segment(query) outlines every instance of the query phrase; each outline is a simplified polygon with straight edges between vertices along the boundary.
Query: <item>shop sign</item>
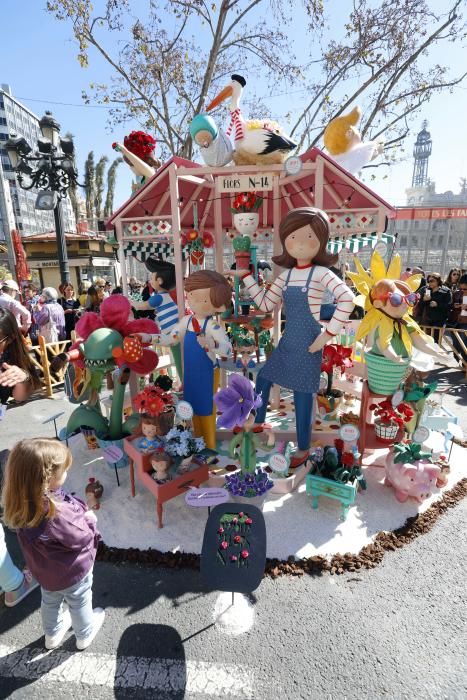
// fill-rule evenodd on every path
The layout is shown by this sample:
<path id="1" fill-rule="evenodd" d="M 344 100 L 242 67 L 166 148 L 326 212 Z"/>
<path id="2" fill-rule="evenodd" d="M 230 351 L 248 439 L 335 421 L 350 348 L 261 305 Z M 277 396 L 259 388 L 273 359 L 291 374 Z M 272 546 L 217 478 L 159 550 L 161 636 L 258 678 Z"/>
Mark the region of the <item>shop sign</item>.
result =
<path id="1" fill-rule="evenodd" d="M 227 174 L 227 175 L 219 177 L 219 192 L 235 192 L 258 191 L 268 191 L 273 189 L 273 176 L 269 173 L 260 174 L 242 175 Z"/>

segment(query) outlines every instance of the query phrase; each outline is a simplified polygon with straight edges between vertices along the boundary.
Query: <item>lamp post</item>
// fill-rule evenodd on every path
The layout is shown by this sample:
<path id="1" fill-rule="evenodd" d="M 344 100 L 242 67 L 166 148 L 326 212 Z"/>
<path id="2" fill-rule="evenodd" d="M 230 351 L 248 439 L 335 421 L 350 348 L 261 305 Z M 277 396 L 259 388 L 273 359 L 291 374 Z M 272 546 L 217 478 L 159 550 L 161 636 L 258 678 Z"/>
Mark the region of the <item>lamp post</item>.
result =
<path id="1" fill-rule="evenodd" d="M 62 199 L 66 198 L 69 187 L 78 184 L 74 158 L 74 145 L 72 139 L 60 137 L 60 126 L 50 112 L 46 112 L 39 123 L 43 138 L 38 138 L 36 150 L 31 147 L 24 137 L 11 136 L 5 144 L 12 166 L 16 173 L 18 182 L 21 188 L 27 190 L 39 190 L 35 205 L 38 210 L 54 210 L 54 215 L 61 283 L 70 283 L 70 275 L 65 235 L 63 226 Z"/>

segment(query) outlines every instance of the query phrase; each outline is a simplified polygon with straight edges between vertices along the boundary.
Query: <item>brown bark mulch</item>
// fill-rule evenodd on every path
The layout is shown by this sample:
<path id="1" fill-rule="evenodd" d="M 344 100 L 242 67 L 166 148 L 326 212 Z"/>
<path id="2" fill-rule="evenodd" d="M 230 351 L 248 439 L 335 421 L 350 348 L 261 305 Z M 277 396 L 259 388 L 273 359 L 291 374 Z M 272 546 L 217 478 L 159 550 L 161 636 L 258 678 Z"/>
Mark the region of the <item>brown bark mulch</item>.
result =
<path id="1" fill-rule="evenodd" d="M 395 550 L 409 543 L 418 537 L 430 531 L 441 515 L 458 504 L 467 494 L 467 478 L 464 478 L 442 496 L 440 500 L 431 505 L 425 512 L 407 519 L 404 525 L 391 532 L 379 532 L 372 543 L 362 548 L 358 554 L 336 554 L 329 560 L 319 555 L 297 560 L 292 556 L 285 561 L 277 559 L 267 559 L 265 575 L 275 578 L 282 576 L 320 575 L 326 572 L 333 574 L 340 574 L 374 568 L 381 563 L 386 552 Z M 113 563 L 136 563 L 155 567 L 160 566 L 174 569 L 181 568 L 199 570 L 200 556 L 196 554 L 161 552 L 153 549 L 141 550 L 134 548 L 124 549 L 107 546 L 101 542 L 97 556 L 97 560 Z"/>

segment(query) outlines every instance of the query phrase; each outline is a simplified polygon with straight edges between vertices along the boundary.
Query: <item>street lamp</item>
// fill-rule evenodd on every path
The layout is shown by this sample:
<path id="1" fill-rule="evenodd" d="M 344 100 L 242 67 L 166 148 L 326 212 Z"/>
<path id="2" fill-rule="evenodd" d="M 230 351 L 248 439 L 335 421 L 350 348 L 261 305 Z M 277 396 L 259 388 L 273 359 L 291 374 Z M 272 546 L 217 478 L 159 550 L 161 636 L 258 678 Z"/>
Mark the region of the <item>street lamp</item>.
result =
<path id="1" fill-rule="evenodd" d="M 5 145 L 13 168 L 16 173 L 18 182 L 21 188 L 26 190 L 39 189 L 35 207 L 40 210 L 54 210 L 54 215 L 61 283 L 70 283 L 70 276 L 66 243 L 63 224 L 62 199 L 66 198 L 69 187 L 77 185 L 77 173 L 74 160 L 74 145 L 71 138 L 60 138 L 60 125 L 48 110 L 39 122 L 43 138 L 38 138 L 36 151 L 30 146 L 24 137 L 11 136 Z"/>

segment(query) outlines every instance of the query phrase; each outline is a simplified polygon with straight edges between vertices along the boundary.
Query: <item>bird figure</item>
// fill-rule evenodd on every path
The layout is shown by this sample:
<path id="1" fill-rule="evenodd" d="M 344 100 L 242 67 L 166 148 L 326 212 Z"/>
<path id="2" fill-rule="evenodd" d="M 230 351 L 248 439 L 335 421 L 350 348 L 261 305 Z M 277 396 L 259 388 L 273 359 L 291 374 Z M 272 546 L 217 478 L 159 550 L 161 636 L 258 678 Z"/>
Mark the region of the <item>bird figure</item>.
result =
<path id="1" fill-rule="evenodd" d="M 363 142 L 356 126 L 362 115 L 358 105 L 348 114 L 336 117 L 327 126 L 323 135 L 324 146 L 337 163 L 353 174 L 355 174 L 383 152 L 384 144 L 381 140 Z"/>
<path id="2" fill-rule="evenodd" d="M 230 97 L 229 108 L 232 117 L 226 133 L 229 137 L 233 132 L 235 149 L 233 153 L 233 159 L 236 165 L 257 165 L 282 164 L 288 155 L 297 145 L 286 136 L 278 123 L 271 120 L 244 120 L 239 105 L 241 97 L 246 81 L 241 75 L 233 74 L 230 82 L 212 101 L 207 107 L 207 112 L 212 110 Z"/>

